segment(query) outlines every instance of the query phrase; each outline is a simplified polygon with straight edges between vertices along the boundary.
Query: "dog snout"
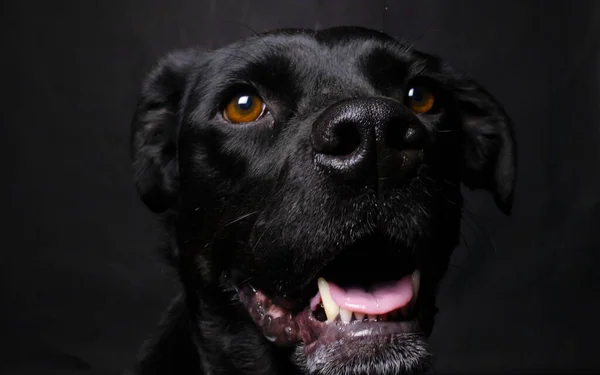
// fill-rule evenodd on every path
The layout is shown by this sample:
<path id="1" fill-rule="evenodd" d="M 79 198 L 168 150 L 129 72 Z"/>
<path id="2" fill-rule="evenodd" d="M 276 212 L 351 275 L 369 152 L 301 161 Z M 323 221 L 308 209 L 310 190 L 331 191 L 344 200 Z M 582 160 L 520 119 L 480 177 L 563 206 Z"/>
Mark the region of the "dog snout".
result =
<path id="1" fill-rule="evenodd" d="M 326 110 L 314 123 L 311 134 L 311 142 L 314 154 L 314 164 L 342 180 L 369 184 L 385 180 L 398 181 L 416 168 L 421 163 L 423 146 L 427 137 L 425 128 L 411 111 L 395 100 L 384 98 L 362 98 L 346 100 Z"/>

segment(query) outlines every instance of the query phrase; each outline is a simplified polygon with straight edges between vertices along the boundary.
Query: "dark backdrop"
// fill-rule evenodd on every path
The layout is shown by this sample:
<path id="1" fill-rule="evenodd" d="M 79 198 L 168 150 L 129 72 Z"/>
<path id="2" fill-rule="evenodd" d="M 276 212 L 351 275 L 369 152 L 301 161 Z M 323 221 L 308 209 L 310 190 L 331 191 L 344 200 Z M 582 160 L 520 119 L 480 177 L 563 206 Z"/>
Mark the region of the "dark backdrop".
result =
<path id="1" fill-rule="evenodd" d="M 322 27 L 346 23 L 374 27 L 414 42 L 417 48 L 440 54 L 460 70 L 477 78 L 503 102 L 516 123 L 520 166 L 516 205 L 511 219 L 501 216 L 485 194 L 469 194 L 464 230 L 466 244 L 458 249 L 440 297 L 441 312 L 432 340 L 440 372 L 571 371 L 599 368 L 600 222 L 600 1 L 386 1 L 250 1 L 196 1 L 125 0 L 118 1 L 4 1 L 0 7 L 2 34 L 1 85 L 2 216 L 0 266 L 0 374 L 116 374 L 131 363 L 142 340 L 148 336 L 177 287 L 174 277 L 159 261 L 155 220 L 138 200 L 133 187 L 128 156 L 128 124 L 141 78 L 159 56 L 173 49 L 197 44 L 214 48 L 255 31 L 287 26 Z"/>

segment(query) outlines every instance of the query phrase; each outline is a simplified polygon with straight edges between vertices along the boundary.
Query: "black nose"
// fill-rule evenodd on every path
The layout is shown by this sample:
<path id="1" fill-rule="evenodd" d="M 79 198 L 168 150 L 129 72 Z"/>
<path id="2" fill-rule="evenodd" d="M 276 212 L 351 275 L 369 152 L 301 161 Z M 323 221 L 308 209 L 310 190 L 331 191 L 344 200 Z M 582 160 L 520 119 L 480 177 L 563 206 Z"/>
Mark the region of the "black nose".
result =
<path id="1" fill-rule="evenodd" d="M 313 125 L 311 136 L 315 165 L 347 181 L 363 183 L 376 183 L 382 181 L 393 183 L 405 177 L 419 165 L 423 156 L 423 147 L 427 137 L 426 130 L 413 113 L 399 102 L 384 98 L 362 98 L 343 101 L 326 110 Z"/>

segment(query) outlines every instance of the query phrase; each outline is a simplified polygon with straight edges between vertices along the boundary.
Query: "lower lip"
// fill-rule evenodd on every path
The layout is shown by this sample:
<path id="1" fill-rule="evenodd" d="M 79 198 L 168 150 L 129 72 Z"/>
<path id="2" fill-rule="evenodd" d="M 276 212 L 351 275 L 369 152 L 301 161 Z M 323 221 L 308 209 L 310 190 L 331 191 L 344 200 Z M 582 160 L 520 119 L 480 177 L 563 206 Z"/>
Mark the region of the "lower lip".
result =
<path id="1" fill-rule="evenodd" d="M 340 340 L 349 339 L 356 339 L 367 340 L 374 337 L 389 336 L 408 333 L 413 333 L 418 331 L 418 325 L 416 320 L 411 321 L 391 322 L 356 322 L 346 323 L 336 322 L 327 324 L 320 322 L 319 331 L 313 338 L 312 342 L 305 342 L 304 350 L 306 354 L 309 354 L 318 348 L 323 347 Z"/>
<path id="2" fill-rule="evenodd" d="M 344 339 L 354 339 L 367 340 L 372 337 L 391 336 L 396 334 L 411 333 L 419 331 L 417 321 L 382 322 L 356 321 L 348 323 L 338 322 L 325 323 L 316 319 L 309 307 L 294 316 L 290 312 L 276 318 L 268 314 L 269 303 L 264 303 L 262 294 L 248 290 L 240 294 L 241 300 L 248 310 L 253 320 L 268 340 L 282 346 L 289 346 L 304 343 L 304 350 L 307 355 L 315 350 Z M 261 300 L 261 303 L 257 303 L 257 299 Z"/>

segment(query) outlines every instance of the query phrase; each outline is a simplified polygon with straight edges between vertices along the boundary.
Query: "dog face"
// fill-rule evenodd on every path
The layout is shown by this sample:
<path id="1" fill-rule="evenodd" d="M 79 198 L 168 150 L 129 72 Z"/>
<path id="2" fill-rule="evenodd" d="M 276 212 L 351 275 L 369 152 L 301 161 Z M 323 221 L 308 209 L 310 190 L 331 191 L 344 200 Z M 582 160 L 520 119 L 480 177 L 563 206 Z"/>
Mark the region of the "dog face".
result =
<path id="1" fill-rule="evenodd" d="M 244 350 L 262 354 L 255 357 L 287 356 L 300 372 L 331 374 L 390 374 L 423 370 L 429 359 L 425 341 L 433 326 L 436 286 L 446 271 L 452 249 L 458 244 L 462 198 L 459 185 L 490 190 L 502 211 L 510 212 L 514 185 L 515 159 L 512 125 L 499 104 L 479 85 L 453 71 L 438 58 L 414 50 L 381 33 L 365 29 L 342 27 L 319 31 L 283 30 L 255 36 L 211 52 L 187 51 L 166 56 L 147 79 L 133 123 L 133 155 L 138 189 L 144 202 L 163 217 L 172 242 L 170 256 L 179 271 L 189 305 L 199 322 L 200 346 L 206 362 L 225 360 L 223 352 L 237 356 Z M 215 346 L 228 347 L 215 354 Z"/>

